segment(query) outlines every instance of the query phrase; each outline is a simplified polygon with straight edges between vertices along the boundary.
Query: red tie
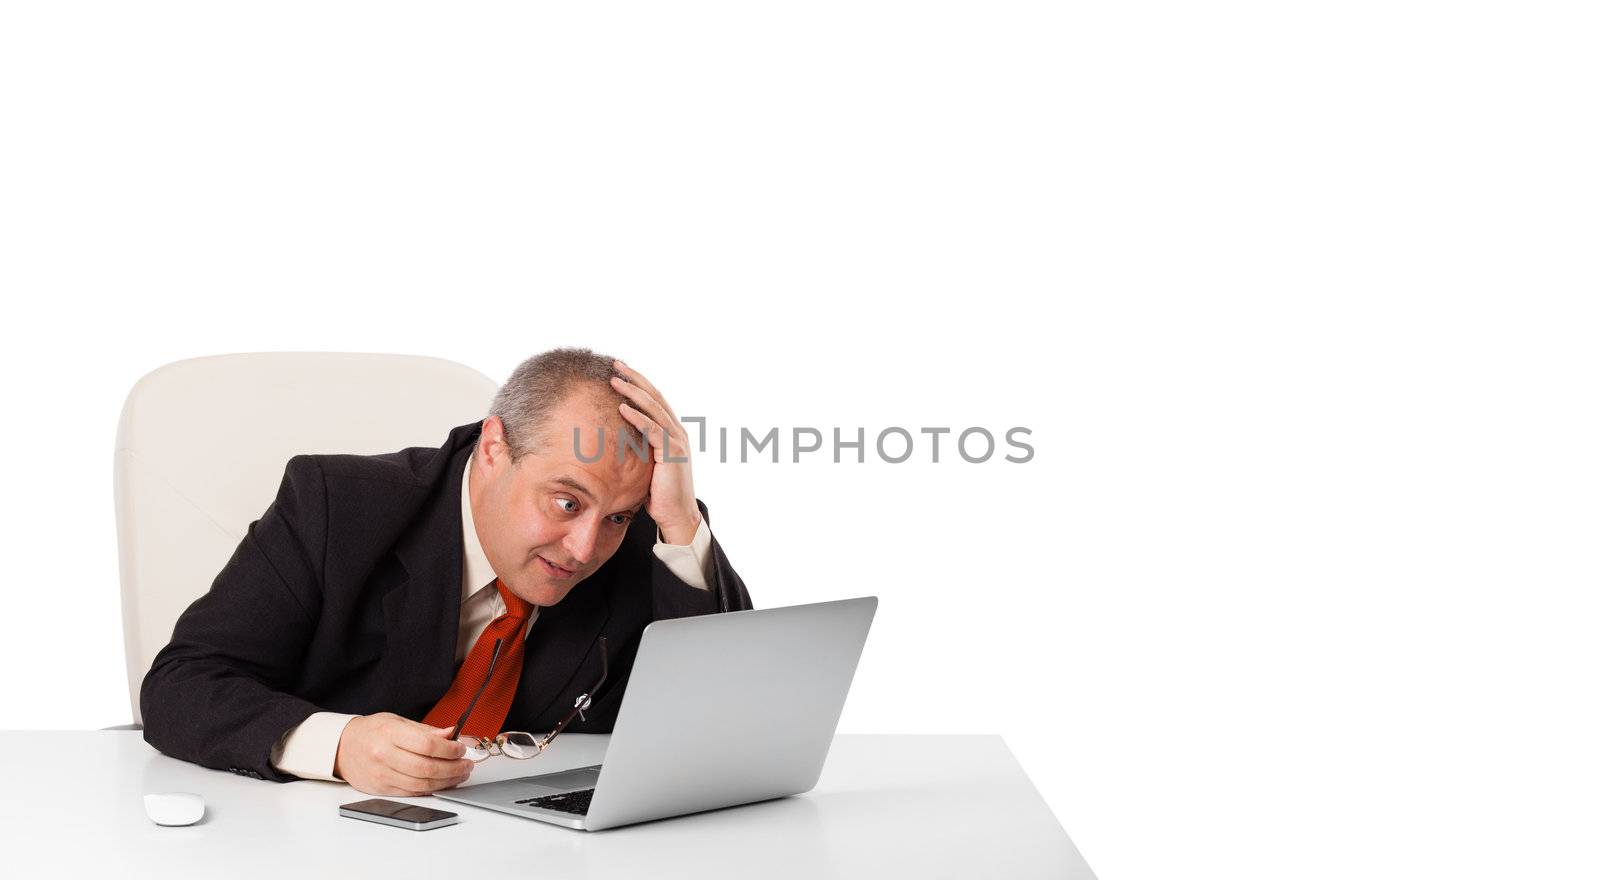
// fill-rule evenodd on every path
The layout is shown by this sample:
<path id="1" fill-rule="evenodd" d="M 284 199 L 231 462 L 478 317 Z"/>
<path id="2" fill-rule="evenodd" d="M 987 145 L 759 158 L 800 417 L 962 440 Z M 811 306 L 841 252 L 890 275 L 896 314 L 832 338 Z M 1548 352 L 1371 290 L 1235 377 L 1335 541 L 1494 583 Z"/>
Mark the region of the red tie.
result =
<path id="1" fill-rule="evenodd" d="M 508 611 L 489 623 L 466 656 L 454 680 L 444 695 L 426 716 L 423 723 L 437 727 L 453 726 L 473 698 L 488 672 L 496 638 L 502 640 L 500 655 L 494 665 L 493 677 L 484 689 L 460 733 L 493 738 L 499 733 L 515 696 L 522 669 L 525 644 L 521 634 L 534 606 L 514 595 L 498 577 L 495 583 Z"/>

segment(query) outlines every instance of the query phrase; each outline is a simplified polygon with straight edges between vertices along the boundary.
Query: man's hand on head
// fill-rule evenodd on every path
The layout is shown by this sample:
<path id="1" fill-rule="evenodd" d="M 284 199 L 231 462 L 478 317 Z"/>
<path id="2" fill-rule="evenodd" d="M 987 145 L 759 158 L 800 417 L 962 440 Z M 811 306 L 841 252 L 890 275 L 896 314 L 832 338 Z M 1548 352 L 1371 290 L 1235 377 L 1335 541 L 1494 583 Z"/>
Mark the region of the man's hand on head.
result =
<path id="1" fill-rule="evenodd" d="M 612 377 L 612 386 L 632 402 L 618 405 L 622 415 L 648 438 L 654 459 L 650 490 L 646 511 L 658 526 L 665 543 L 683 545 L 690 544 L 702 518 L 696 503 L 692 479 L 689 438 L 680 420 L 658 389 L 637 371 L 619 360 L 613 363 L 621 377 Z M 666 460 L 669 452 L 674 461 Z"/>
<path id="2" fill-rule="evenodd" d="M 465 746 L 449 738 L 450 729 L 432 727 L 392 713 L 385 712 L 354 718 L 348 722 L 340 738 L 333 773 L 363 793 L 384 796 L 416 797 L 464 783 L 469 778 L 474 763 L 464 758 Z"/>

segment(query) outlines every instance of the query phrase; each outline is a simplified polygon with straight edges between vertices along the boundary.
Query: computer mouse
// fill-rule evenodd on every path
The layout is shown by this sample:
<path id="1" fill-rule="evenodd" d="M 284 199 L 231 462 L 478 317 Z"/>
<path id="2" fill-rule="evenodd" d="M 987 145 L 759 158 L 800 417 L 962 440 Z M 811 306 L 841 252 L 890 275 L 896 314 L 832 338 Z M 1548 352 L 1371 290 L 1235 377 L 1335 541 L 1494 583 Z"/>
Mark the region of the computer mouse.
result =
<path id="1" fill-rule="evenodd" d="M 148 816 L 155 824 L 166 826 L 184 826 L 193 824 L 201 819 L 205 810 L 205 801 L 199 794 L 177 792 L 175 793 L 157 793 L 144 795 L 145 808 Z"/>

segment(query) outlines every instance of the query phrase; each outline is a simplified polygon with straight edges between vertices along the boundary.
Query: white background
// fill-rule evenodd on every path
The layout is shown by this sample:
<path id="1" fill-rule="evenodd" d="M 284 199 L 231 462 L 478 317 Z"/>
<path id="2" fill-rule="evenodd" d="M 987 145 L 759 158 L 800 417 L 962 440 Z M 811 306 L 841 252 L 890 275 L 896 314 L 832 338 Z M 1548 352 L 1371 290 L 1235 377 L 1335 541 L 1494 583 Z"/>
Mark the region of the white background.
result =
<path id="1" fill-rule="evenodd" d="M 761 607 L 875 592 L 883 604 L 841 728 L 846 732 L 1000 732 L 1101 877 L 1594 877 L 1598 869 L 1597 660 L 1597 211 L 1596 20 L 1578 3 L 850 3 L 439 4 L 9 3 L 0 14 L 0 271 L 3 315 L 6 614 L 0 626 L 0 728 L 96 727 L 125 721 L 110 455 L 120 402 L 138 376 L 180 357 L 251 350 L 401 351 L 457 359 L 502 380 L 523 356 L 568 343 L 623 356 L 661 386 L 679 413 L 750 428 L 1031 427 L 1034 461 L 907 463 L 696 463 L 696 483 L 723 545 Z"/>

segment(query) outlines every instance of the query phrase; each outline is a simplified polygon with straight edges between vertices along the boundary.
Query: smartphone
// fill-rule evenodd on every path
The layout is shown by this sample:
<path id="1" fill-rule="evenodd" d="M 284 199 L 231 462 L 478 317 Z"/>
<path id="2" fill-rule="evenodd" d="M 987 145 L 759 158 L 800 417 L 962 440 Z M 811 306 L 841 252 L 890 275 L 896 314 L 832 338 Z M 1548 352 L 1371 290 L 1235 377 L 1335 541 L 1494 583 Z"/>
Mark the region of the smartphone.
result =
<path id="1" fill-rule="evenodd" d="M 417 805 L 376 798 L 342 805 L 339 809 L 341 816 L 365 820 L 420 831 L 452 825 L 458 823 L 458 814 Z"/>

